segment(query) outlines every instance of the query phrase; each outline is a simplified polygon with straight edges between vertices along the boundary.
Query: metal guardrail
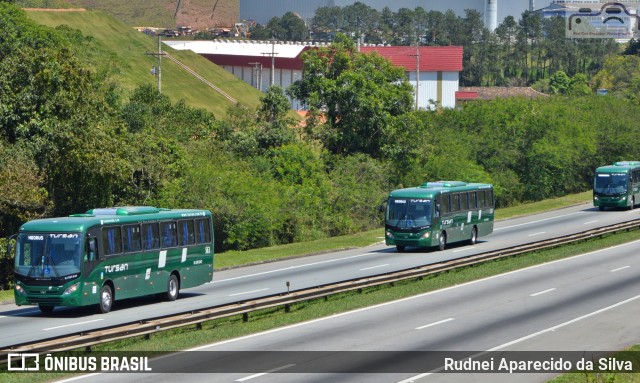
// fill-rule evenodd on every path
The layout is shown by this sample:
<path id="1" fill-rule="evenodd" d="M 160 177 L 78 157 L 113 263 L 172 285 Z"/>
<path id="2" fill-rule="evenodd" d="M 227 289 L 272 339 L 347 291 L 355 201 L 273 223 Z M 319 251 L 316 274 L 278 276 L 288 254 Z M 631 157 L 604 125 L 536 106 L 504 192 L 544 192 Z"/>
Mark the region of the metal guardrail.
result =
<path id="1" fill-rule="evenodd" d="M 242 314 L 246 315 L 254 311 L 281 306 L 287 306 L 291 304 L 341 293 L 425 276 L 501 258 L 518 255 L 580 241 L 617 232 L 640 228 L 640 219 L 639 219 L 569 235 L 491 251 L 465 257 L 388 273 L 334 283 L 325 284 L 310 288 L 295 290 L 285 294 L 276 294 L 250 300 L 216 306 L 142 321 L 127 323 L 122 325 L 71 334 L 39 341 L 19 344 L 0 350 L 0 357 L 10 352 L 42 352 L 65 351 L 85 347 L 136 336 L 145 335 L 180 327 L 200 324 L 207 321 Z"/>

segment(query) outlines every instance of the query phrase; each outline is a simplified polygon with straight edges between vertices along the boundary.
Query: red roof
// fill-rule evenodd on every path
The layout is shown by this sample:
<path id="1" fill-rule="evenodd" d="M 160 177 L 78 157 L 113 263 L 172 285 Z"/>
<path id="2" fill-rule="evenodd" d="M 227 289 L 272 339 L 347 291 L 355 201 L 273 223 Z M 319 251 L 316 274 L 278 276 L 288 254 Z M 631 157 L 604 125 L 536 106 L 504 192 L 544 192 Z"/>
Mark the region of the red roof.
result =
<path id="1" fill-rule="evenodd" d="M 455 94 L 455 98 L 458 100 L 471 100 L 476 99 L 479 97 L 478 92 L 474 91 L 456 91 Z"/>
<path id="2" fill-rule="evenodd" d="M 372 46 L 364 46 L 359 49 L 363 53 L 375 52 L 388 59 L 392 62 L 394 66 L 404 67 L 406 71 L 416 71 L 417 63 L 417 57 L 418 51 L 420 58 L 420 71 L 454 71 L 461 72 L 463 68 L 463 47 L 459 46 L 420 46 L 420 48 L 404 46 L 386 46 L 382 47 Z"/>

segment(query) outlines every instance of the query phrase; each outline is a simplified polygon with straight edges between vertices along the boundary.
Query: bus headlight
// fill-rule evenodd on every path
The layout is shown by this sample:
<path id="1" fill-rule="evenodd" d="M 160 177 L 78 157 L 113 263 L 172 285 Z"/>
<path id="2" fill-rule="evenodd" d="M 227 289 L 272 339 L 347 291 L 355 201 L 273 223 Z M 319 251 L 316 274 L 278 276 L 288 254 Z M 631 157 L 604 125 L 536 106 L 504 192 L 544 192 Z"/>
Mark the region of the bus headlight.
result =
<path id="1" fill-rule="evenodd" d="M 426 239 L 430 238 L 430 231 L 426 231 L 420 238 L 422 239 Z"/>
<path id="2" fill-rule="evenodd" d="M 68 295 L 73 293 L 78 290 L 79 286 L 79 283 L 77 283 L 69 287 L 64 291 L 63 295 Z"/>
<path id="3" fill-rule="evenodd" d="M 390 231 L 386 231 L 386 237 L 391 238 L 389 239 L 393 239 L 394 237 L 394 236 Z"/>
<path id="4" fill-rule="evenodd" d="M 21 285 L 17 284 L 15 286 L 15 291 L 21 295 L 24 296 L 28 295 L 27 294 L 25 290 Z"/>

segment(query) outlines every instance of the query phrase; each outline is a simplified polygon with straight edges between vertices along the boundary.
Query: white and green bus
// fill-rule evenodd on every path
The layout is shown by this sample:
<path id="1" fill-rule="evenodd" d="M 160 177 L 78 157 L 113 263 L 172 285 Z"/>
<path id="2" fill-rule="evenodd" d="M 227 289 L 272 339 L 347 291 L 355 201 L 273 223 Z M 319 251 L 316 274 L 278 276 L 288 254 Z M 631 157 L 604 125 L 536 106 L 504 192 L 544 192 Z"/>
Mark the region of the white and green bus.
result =
<path id="1" fill-rule="evenodd" d="M 640 201 L 640 161 L 621 161 L 610 165 L 597 168 L 594 175 L 593 200 L 593 205 L 603 211 L 607 207 L 633 209 Z"/>
<path id="2" fill-rule="evenodd" d="M 33 220 L 22 225 L 16 238 L 14 275 L 15 281 L 14 293 L 16 305 L 37 305 L 45 313 L 52 312 L 55 306 L 78 306 L 97 305 L 99 312 L 106 313 L 110 311 L 115 300 L 158 294 L 170 301 L 177 299 L 180 289 L 197 286 L 211 281 L 213 274 L 213 227 L 211 213 L 206 210 L 182 209 L 168 209 L 145 206 L 120 207 L 92 209 L 83 214 L 76 214 L 66 217 Z"/>
<path id="3" fill-rule="evenodd" d="M 398 252 L 403 252 L 407 246 L 418 247 L 436 247 L 443 251 L 448 243 L 467 241 L 472 245 L 476 243 L 477 238 L 492 233 L 494 220 L 494 201 L 492 184 L 470 183 L 458 181 L 439 181 L 425 183 L 418 187 L 393 190 L 388 197 L 385 220 L 385 243 L 390 246 L 396 246 Z"/>

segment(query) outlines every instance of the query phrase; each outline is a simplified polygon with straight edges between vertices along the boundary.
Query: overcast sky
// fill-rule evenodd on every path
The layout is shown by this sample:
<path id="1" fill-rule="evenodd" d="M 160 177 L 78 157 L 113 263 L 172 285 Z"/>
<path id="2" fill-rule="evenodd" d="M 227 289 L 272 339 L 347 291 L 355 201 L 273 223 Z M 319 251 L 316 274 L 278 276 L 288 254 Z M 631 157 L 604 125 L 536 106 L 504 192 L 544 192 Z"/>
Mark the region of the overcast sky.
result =
<path id="1" fill-rule="evenodd" d="M 427 10 L 432 9 L 445 12 L 448 8 L 454 10 L 457 14 L 462 16 L 464 13 L 464 9 L 471 8 L 483 11 L 485 0 L 426 0 L 427 6 L 425 7 Z M 511 15 L 517 20 L 519 20 L 521 15 L 529 6 L 529 0 L 498 0 L 498 22 L 500 23 L 506 16 Z M 538 9 L 548 6 L 551 2 L 551 0 L 535 0 L 535 8 Z"/>

